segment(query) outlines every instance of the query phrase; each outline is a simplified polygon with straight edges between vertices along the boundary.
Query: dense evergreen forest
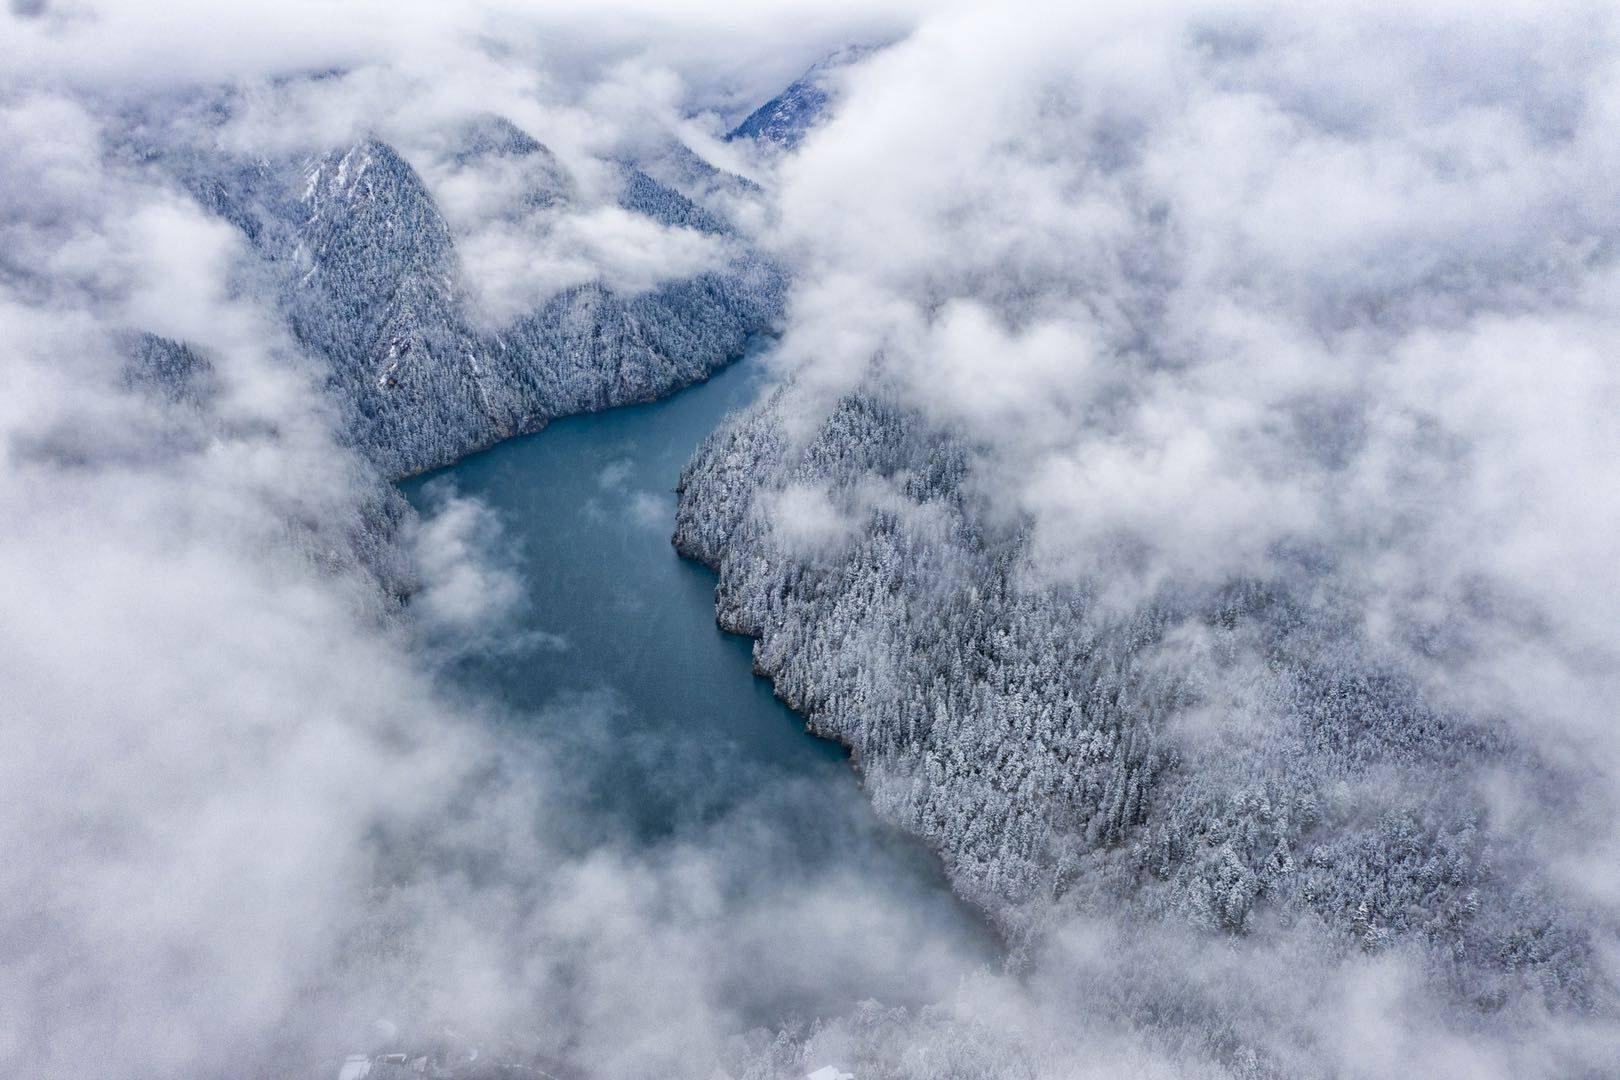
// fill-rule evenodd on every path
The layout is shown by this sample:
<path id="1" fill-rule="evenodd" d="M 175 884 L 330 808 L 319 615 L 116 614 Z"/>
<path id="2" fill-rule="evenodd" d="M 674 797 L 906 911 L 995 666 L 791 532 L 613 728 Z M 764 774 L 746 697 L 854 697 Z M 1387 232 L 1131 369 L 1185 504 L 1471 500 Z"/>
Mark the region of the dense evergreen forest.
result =
<path id="1" fill-rule="evenodd" d="M 722 627 L 755 637 L 755 665 L 816 732 L 851 746 L 875 805 L 942 855 L 954 885 L 1006 931 L 1017 955 L 1039 958 L 1048 934 L 1078 914 L 1107 919 L 1123 937 L 1188 929 L 1221 938 L 1302 939 L 1317 964 L 1390 950 L 1421 955 L 1434 994 L 1473 1016 L 1607 1015 L 1615 989 L 1594 973 L 1586 913 L 1548 904 L 1534 854 L 1535 833 L 1487 834 L 1478 780 L 1499 769 L 1530 774 L 1557 791 L 1557 770 L 1487 720 L 1430 706 L 1416 681 L 1317 588 L 1327 568 L 1304 555 L 1278 580 L 1235 580 L 1215 589 L 1163 588 L 1139 610 L 1111 610 L 1085 588 L 1029 580 L 1023 526 L 988 519 L 962 439 L 886 402 L 881 380 L 838 400 L 809 434 L 793 434 L 785 420 L 811 409 L 789 386 L 713 434 L 683 474 L 676 547 L 718 569 L 717 612 Z M 1175 1039 L 1217 1037 L 1236 1053 L 1239 1002 L 1157 999 L 1161 975 L 1124 972 L 1102 1000 Z M 1172 961 L 1141 945 L 1144 969 Z M 1271 1062 L 1286 1076 L 1299 1064 Z"/>
<path id="2" fill-rule="evenodd" d="M 626 160 L 607 163 L 619 207 L 657 227 L 709 236 L 726 250 L 724 265 L 626 296 L 592 279 L 558 290 L 529 310 L 491 326 L 471 309 L 454 235 L 418 171 L 388 144 L 373 137 L 314 156 L 279 159 L 233 152 L 206 140 L 214 126 L 174 123 L 167 100 L 132 118 L 120 153 L 171 174 L 199 203 L 241 231 L 259 261 L 260 287 L 273 291 L 296 343 L 329 365 L 328 386 L 342 413 L 341 430 L 391 478 L 426 471 L 512 435 L 536 430 L 555 417 L 653 399 L 702 378 L 742 354 L 751 337 L 772 331 L 781 315 L 785 284 L 780 270 L 742 245 L 725 219 Z M 510 212 L 541 232 L 579 212 L 577 186 L 555 154 L 504 118 L 487 116 L 463 124 L 446 139 L 434 164 L 451 180 L 470 171 L 502 169 L 519 180 Z M 673 148 L 658 155 L 695 194 L 746 183 Z M 228 121 L 234 100 L 225 94 L 183 107 L 189 119 L 200 110 L 215 125 Z"/>
<path id="3" fill-rule="evenodd" d="M 18 1076 L 689 1077 L 693 1080 L 1490 1077 L 1620 1076 L 1615 587 L 1620 154 L 1620 26 L 1609 14 L 1368 18 L 1358 13 L 953 9 L 759 22 L 694 8 L 667 22 L 400 8 L 383 27 L 338 9 L 314 33 L 287 4 L 209 19 L 16 2 L 0 23 L 22 46 L 0 73 L 0 345 L 14 366 L 0 414 L 0 583 L 8 594 L 0 766 L 0 1006 L 0 1062 Z M 570 415 L 656 400 L 702 381 L 760 345 L 760 397 L 703 440 L 678 480 L 673 548 L 715 572 L 714 617 L 813 734 L 847 746 L 880 837 L 994 942 L 933 925 L 856 857 L 811 885 L 782 886 L 780 829 L 818 826 L 750 803 L 642 843 L 597 814 L 567 753 L 654 761 L 688 731 L 645 738 L 612 685 L 517 703 L 455 681 L 467 656 L 501 665 L 574 644 L 539 621 L 507 634 L 545 560 L 445 477 L 419 516 L 395 484 Z M 669 480 L 631 492 L 629 461 L 581 469 L 592 524 L 622 512 L 665 557 Z M 794 1012 L 796 987 L 862 988 L 901 951 L 931 989 L 924 1005 L 847 998 L 826 1016 Z M 759 939 L 803 970 L 747 970 Z M 668 764 L 728 776 L 710 746 Z"/>

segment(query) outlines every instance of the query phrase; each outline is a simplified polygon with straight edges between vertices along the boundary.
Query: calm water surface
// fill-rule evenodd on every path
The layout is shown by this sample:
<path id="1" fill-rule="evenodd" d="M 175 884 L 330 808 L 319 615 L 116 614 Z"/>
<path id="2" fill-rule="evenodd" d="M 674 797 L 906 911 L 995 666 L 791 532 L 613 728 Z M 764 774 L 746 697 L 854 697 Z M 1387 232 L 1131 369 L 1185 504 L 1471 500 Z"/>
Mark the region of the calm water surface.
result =
<path id="1" fill-rule="evenodd" d="M 978 918 L 950 893 L 933 856 L 876 819 L 841 746 L 806 734 L 802 719 L 774 698 L 769 683 L 751 672 L 750 641 L 718 630 L 713 613 L 714 574 L 676 555 L 671 545 L 679 472 L 697 446 L 730 410 L 751 402 L 759 390 L 759 363 L 744 359 L 703 384 L 656 403 L 570 418 L 403 485 L 406 495 L 425 513 L 449 490 L 478 498 L 498 512 L 530 599 L 515 635 L 527 648 L 476 654 L 458 662 L 455 674 L 469 688 L 496 695 L 522 727 L 514 736 L 546 739 L 582 788 L 579 843 L 586 847 L 609 835 L 637 844 L 704 843 L 748 829 L 750 860 L 764 848 L 786 884 L 833 878 L 865 882 L 915 916 L 916 946 L 969 966 L 993 962 L 996 949 Z M 852 921 L 845 912 L 813 932 L 839 938 L 828 947 L 858 954 L 882 920 Z M 893 983 L 864 989 L 892 1003 L 908 996 L 904 972 L 895 970 Z M 771 1008 L 831 1005 L 788 1000 L 769 1003 Z"/>

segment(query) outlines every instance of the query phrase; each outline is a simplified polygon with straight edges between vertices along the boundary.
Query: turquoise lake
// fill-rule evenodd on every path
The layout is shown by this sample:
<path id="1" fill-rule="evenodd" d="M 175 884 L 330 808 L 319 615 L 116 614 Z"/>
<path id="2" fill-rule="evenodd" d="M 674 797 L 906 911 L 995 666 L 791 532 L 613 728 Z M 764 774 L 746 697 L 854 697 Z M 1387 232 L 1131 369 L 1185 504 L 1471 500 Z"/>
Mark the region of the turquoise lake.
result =
<path id="1" fill-rule="evenodd" d="M 607 843 L 649 846 L 734 844 L 739 893 L 760 893 L 762 876 L 776 889 L 808 888 L 831 879 L 859 883 L 906 916 L 904 949 L 927 960 L 929 987 L 903 962 L 836 987 L 797 986 L 791 976 L 755 1002 L 760 1023 L 784 1013 L 811 1014 L 872 995 L 894 1005 L 929 999 L 952 972 L 996 963 L 998 948 L 979 917 L 949 891 L 934 855 L 876 818 L 842 747 L 807 734 L 803 720 L 774 697 L 769 682 L 751 672 L 751 641 L 719 630 L 713 618 L 714 573 L 677 555 L 671 545 L 678 475 L 696 447 L 729 411 L 752 402 L 763 380 L 760 361 L 748 358 L 663 401 L 564 419 L 401 486 L 424 514 L 451 490 L 493 508 L 528 597 L 512 635 L 526 647 L 478 651 L 454 661 L 450 674 L 467 692 L 493 696 L 513 724 L 512 737 L 541 739 L 577 787 L 577 812 L 569 817 L 579 851 Z M 839 956 L 881 955 L 896 947 L 894 920 L 854 918 L 834 905 L 822 926 L 794 926 L 786 939 L 819 941 Z"/>

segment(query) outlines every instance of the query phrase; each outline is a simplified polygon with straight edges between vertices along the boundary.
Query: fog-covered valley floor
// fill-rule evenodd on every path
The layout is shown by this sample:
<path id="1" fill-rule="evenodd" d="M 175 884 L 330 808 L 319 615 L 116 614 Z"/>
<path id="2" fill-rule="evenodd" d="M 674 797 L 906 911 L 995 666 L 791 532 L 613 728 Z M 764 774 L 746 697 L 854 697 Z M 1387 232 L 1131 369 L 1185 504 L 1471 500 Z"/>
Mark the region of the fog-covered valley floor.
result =
<path id="1" fill-rule="evenodd" d="M 11 0 L 0 21 L 0 1073 L 43 1078 L 730 1077 L 1606 1077 L 1620 1074 L 1620 367 L 1620 22 L 1607 5 L 1479 5 L 634 3 Z"/>

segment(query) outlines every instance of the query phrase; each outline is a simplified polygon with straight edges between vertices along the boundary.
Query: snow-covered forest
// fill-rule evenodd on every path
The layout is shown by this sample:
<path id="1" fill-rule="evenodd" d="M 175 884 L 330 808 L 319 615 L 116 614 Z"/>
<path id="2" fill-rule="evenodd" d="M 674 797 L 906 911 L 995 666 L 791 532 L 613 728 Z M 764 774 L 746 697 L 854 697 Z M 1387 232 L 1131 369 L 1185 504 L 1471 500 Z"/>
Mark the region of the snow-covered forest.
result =
<path id="1" fill-rule="evenodd" d="M 1572 813 L 1571 776 L 1500 727 L 1432 702 L 1414 675 L 1368 638 L 1346 610 L 1297 584 L 1322 568 L 1313 562 L 1278 580 L 1239 578 L 1210 589 L 1162 588 L 1136 610 L 1108 610 L 1085 585 L 1033 585 L 1024 577 L 1028 530 L 985 522 L 972 497 L 971 457 L 960 444 L 867 391 L 843 397 L 801 446 L 783 436 L 786 393 L 715 434 L 684 477 L 678 548 L 719 568 L 718 616 L 726 628 L 757 637 L 756 665 L 816 731 L 852 746 L 878 808 L 941 852 L 956 887 L 1005 929 L 1023 959 L 1042 963 L 1045 936 L 1078 914 L 1104 920 L 1128 943 L 1135 927 L 1167 925 L 1238 943 L 1284 935 L 1321 967 L 1393 951 L 1420 964 L 1426 995 L 1503 1027 L 1556 1015 L 1607 1015 L 1614 991 L 1596 962 L 1586 911 L 1559 896 L 1537 849 L 1548 841 L 1536 824 L 1504 834 L 1493 829 L 1483 778 L 1503 774 L 1537 786 L 1553 819 Z M 1160 1022 L 1175 1038 L 1228 1040 L 1236 1053 L 1251 1004 L 1189 999 L 1183 1016 Z M 1166 1007 L 1161 988 L 1123 973 L 1114 992 L 1132 1020 Z M 1266 1060 L 1262 1073 L 1308 1074 L 1305 1060 Z M 844 536 L 821 533 L 828 517 L 848 523 Z"/>
<path id="2" fill-rule="evenodd" d="M 1615 167 L 1600 120 L 1615 108 L 1613 62 L 1591 50 L 1571 69 L 1550 60 L 1557 28 L 1516 23 L 1533 46 L 1437 24 L 1393 30 L 1347 18 L 1312 27 L 1170 21 L 1142 38 L 1131 20 L 1077 18 L 1067 28 L 1095 47 L 1087 60 L 991 18 L 964 14 L 866 61 L 848 92 L 865 96 L 810 136 L 782 179 L 786 245 L 813 268 L 794 297 L 776 394 L 713 434 L 683 476 L 676 547 L 718 569 L 721 625 L 756 638 L 755 665 L 816 730 L 852 747 L 875 805 L 942 855 L 955 887 L 995 920 L 1037 979 L 1075 978 L 1074 927 L 1105 936 L 1105 984 L 1082 999 L 1174 1048 L 1200 1045 L 1236 1074 L 1302 1076 L 1381 1068 L 1321 1059 L 1322 993 L 1398 968 L 1407 1013 L 1383 1037 L 1496 1043 L 1519 1070 L 1598 1075 L 1613 1044 L 1588 1059 L 1566 1033 L 1607 1027 L 1616 1009 L 1603 858 L 1611 739 L 1589 723 L 1614 690 L 1609 561 L 1616 379 L 1596 354 L 1615 339 L 1609 245 L 1620 223 L 1596 194 Z M 1350 42 L 1379 41 L 1396 56 L 1376 97 L 1306 66 Z M 1166 968 L 1253 964 L 1248 991 L 1167 980 Z M 1308 994 L 1272 970 L 1281 950 L 1319 980 Z"/>
<path id="3" fill-rule="evenodd" d="M 0 733 L 0 1072 L 55 1077 L 692 1077 L 696 1080 L 1150 1077 L 1607 1077 L 1620 1073 L 1620 551 L 1620 209 L 1620 18 L 1601 4 L 1537 8 L 995 5 L 376 3 L 16 0 L 0 18 L 0 536 Z M 633 841 L 583 798 L 570 747 L 606 761 L 648 750 L 613 737 L 613 691 L 553 699 L 535 716 L 453 681 L 458 656 L 569 648 L 564 636 L 517 632 L 522 575 L 551 572 L 492 509 L 445 486 L 419 515 L 395 485 L 562 418 L 667 397 L 753 352 L 763 392 L 697 447 L 677 490 L 642 494 L 679 555 L 714 569 L 716 619 L 814 734 L 844 745 L 888 840 L 923 859 L 991 930 L 999 961 L 960 978 L 969 945 L 853 861 L 816 888 L 781 889 L 781 822 L 751 807 L 653 843 Z M 846 1008 L 757 1014 L 811 976 L 855 990 Z M 916 985 L 907 1004 L 858 992 L 900 971 Z"/>
<path id="4" fill-rule="evenodd" d="M 270 156 L 231 126 L 240 111 L 251 126 L 253 105 L 224 90 L 192 100 L 159 97 L 120 119 L 128 132 L 114 152 L 172 175 L 199 204 L 241 230 L 299 346 L 327 361 L 331 387 L 343 411 L 342 430 L 391 477 L 425 471 L 506 437 L 536 430 L 553 417 L 652 399 L 701 378 L 741 354 L 751 336 L 772 330 L 782 310 L 781 272 L 745 247 L 725 220 L 627 161 L 597 162 L 599 192 L 584 193 L 551 151 L 502 116 L 472 115 L 438 132 L 423 158 L 443 186 L 482 185 L 479 229 L 493 218 L 512 233 L 535 235 L 537 246 L 586 215 L 623 214 L 625 227 L 646 232 L 645 243 L 668 233 L 708 247 L 701 271 L 628 292 L 589 274 L 526 306 L 482 310 L 463 278 L 455 233 L 418 172 L 395 148 L 373 136 L 315 154 Z M 688 152 L 686 184 L 695 193 L 741 184 Z"/>

